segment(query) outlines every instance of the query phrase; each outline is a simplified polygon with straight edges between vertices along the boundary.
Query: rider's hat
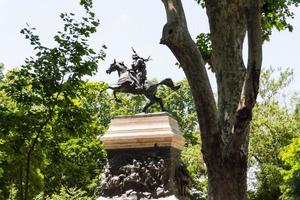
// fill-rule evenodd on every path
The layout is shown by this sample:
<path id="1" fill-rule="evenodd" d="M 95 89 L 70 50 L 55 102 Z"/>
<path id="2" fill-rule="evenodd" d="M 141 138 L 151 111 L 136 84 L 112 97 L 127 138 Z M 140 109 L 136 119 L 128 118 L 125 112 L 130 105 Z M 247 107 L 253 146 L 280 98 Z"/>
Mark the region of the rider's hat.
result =
<path id="1" fill-rule="evenodd" d="M 132 59 L 138 59 L 139 57 L 135 52 L 132 56 Z"/>

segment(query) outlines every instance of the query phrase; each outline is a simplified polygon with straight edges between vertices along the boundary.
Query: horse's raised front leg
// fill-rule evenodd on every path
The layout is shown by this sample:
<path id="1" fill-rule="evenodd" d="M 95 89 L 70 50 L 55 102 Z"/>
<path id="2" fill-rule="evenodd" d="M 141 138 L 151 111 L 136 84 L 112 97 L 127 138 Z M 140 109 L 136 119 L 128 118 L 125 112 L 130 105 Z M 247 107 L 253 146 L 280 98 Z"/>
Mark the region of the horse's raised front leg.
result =
<path id="1" fill-rule="evenodd" d="M 116 102 L 120 103 L 121 101 L 122 100 L 118 99 L 116 93 L 118 92 L 114 91 L 113 90 L 113 94 Z"/>

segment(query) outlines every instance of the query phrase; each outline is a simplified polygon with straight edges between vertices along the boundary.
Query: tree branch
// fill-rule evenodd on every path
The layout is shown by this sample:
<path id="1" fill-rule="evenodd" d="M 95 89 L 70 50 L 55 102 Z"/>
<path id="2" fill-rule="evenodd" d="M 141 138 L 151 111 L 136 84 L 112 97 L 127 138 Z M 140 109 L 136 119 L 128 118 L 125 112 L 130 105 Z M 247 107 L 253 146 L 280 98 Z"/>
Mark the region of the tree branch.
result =
<path id="1" fill-rule="evenodd" d="M 261 71 L 262 59 L 262 40 L 261 17 L 261 9 L 260 1 L 252 1 L 246 8 L 247 27 L 248 39 L 248 55 L 247 72 L 246 77 L 244 83 L 242 95 L 241 99 L 242 107 L 247 106 L 251 111 L 255 104 L 258 93 L 259 87 L 259 80 Z"/>
<path id="2" fill-rule="evenodd" d="M 55 107 L 57 104 L 59 96 L 60 95 L 62 91 L 58 91 L 56 95 L 52 104 L 51 107 L 48 107 L 48 115 L 44 122 L 41 124 L 33 141 L 31 145 L 27 154 L 26 163 L 26 167 L 25 186 L 25 196 L 24 200 L 26 200 L 28 199 L 29 187 L 29 183 L 30 169 L 32 152 L 33 152 L 36 145 L 40 136 L 42 133 L 45 127 L 51 119 L 52 119 Z M 62 86 L 64 82 L 64 76 L 66 75 L 63 75 L 60 84 L 60 86 Z"/>
<path id="3" fill-rule="evenodd" d="M 246 13 L 246 17 L 248 38 L 248 58 L 247 69 L 242 91 L 240 100 L 238 108 L 236 114 L 236 121 L 234 127 L 236 134 L 236 146 L 239 148 L 247 134 L 244 128 L 248 126 L 252 118 L 252 110 L 255 105 L 258 93 L 259 87 L 259 82 L 261 70 L 262 60 L 262 40 L 261 17 L 261 1 L 252 1 L 250 0 L 247 5 L 245 9 Z"/>
<path id="4" fill-rule="evenodd" d="M 242 138 L 238 136 L 240 132 L 246 133 L 248 129 L 247 125 L 241 124 L 239 120 L 244 118 L 243 114 L 245 110 L 238 110 L 246 73 L 246 68 L 243 59 L 243 45 L 245 36 L 247 29 L 246 25 L 245 4 L 245 0 L 233 0 L 229 1 L 223 0 L 206 0 L 205 2 L 210 28 L 210 33 L 212 45 L 212 63 L 214 67 L 218 88 L 218 120 L 221 131 L 222 143 L 222 154 L 223 158 L 227 158 L 241 151 L 245 152 L 245 146 L 241 148 L 241 144 L 247 144 L 247 137 Z M 248 134 L 244 134 L 245 137 Z"/>
<path id="5" fill-rule="evenodd" d="M 55 104 L 52 109 L 49 109 L 49 114 L 47 118 L 45 120 L 41 125 L 38 131 L 37 130 L 37 134 L 33 140 L 33 141 L 29 150 L 27 154 L 26 163 L 26 168 L 25 185 L 25 196 L 24 200 L 27 200 L 28 198 L 29 190 L 29 186 L 30 168 L 32 152 L 34 151 L 35 146 L 37 143 L 39 138 L 42 133 L 44 128 L 52 118 L 52 116 L 54 109 Z"/>
<path id="6" fill-rule="evenodd" d="M 211 87 L 202 57 L 195 43 L 191 37 L 188 30 L 184 12 L 181 2 L 181 0 L 161 0 L 164 4 L 167 16 L 167 22 L 163 29 L 162 37 L 160 43 L 168 46 L 178 60 L 184 71 L 190 86 L 195 103 L 196 108 L 201 131 L 203 137 L 209 137 L 213 135 L 217 135 L 219 132 L 217 117 L 217 112 L 216 105 Z"/>

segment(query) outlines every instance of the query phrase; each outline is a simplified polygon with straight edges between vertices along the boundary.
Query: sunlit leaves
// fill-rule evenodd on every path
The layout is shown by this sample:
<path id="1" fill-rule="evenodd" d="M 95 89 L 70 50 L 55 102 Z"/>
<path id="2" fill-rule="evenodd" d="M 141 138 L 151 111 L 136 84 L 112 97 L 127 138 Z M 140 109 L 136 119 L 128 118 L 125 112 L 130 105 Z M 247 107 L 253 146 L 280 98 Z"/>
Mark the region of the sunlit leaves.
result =
<path id="1" fill-rule="evenodd" d="M 196 38 L 196 43 L 199 50 L 205 63 L 209 65 L 211 70 L 214 72 L 214 70 L 212 64 L 212 45 L 210 35 L 209 33 L 200 33 Z"/>
<path id="2" fill-rule="evenodd" d="M 292 11 L 294 7 L 298 7 L 300 0 L 264 0 L 264 2 L 262 8 L 262 26 L 263 36 L 262 34 L 263 41 L 269 41 L 272 33 L 273 29 L 278 29 L 276 30 L 280 31 L 284 30 L 293 31 L 293 26 L 291 22 L 294 17 L 295 13 Z M 203 8 L 205 8 L 205 1 L 203 0 L 194 0 Z"/>
<path id="3" fill-rule="evenodd" d="M 290 25 L 289 19 L 291 19 L 294 17 L 294 13 L 291 10 L 293 5 L 294 6 L 298 6 L 300 2 L 299 0 L 266 0 L 262 8 L 262 17 L 263 39 L 265 40 L 269 40 L 272 33 L 272 29 L 275 28 L 279 31 L 285 30 L 292 31 L 293 27 L 291 23 Z"/>
<path id="4" fill-rule="evenodd" d="M 94 198 L 88 197 L 88 196 L 86 191 L 76 188 L 74 188 L 62 187 L 58 193 L 50 196 L 46 195 L 43 193 L 41 193 L 34 198 L 34 200 L 67 200 L 65 199 L 72 200 L 91 200 Z"/>
<path id="5" fill-rule="evenodd" d="M 283 178 L 279 171 L 283 168 L 283 163 L 279 155 L 283 147 L 289 144 L 294 137 L 299 137 L 299 121 L 296 113 L 291 110 L 282 103 L 285 99 L 282 98 L 282 93 L 291 81 L 293 77 L 293 72 L 289 69 L 282 71 L 276 76 L 274 69 L 270 68 L 270 69 L 263 70 L 260 84 L 260 97 L 258 103 L 254 109 L 253 118 L 251 125 L 249 157 L 260 168 L 256 175 L 257 181 L 257 190 L 250 195 L 250 200 L 258 200 L 263 199 L 270 200 L 277 199 L 281 196 L 282 192 L 280 188 Z"/>
<path id="6" fill-rule="evenodd" d="M 284 200 L 296 200 L 300 198 L 300 190 L 299 192 L 300 184 L 300 140 L 299 138 L 295 138 L 292 142 L 292 143 L 282 149 L 280 156 L 283 161 L 285 165 L 285 168 L 280 172 L 282 173 L 284 182 L 281 184 L 281 188 L 283 193 L 282 198 Z"/>

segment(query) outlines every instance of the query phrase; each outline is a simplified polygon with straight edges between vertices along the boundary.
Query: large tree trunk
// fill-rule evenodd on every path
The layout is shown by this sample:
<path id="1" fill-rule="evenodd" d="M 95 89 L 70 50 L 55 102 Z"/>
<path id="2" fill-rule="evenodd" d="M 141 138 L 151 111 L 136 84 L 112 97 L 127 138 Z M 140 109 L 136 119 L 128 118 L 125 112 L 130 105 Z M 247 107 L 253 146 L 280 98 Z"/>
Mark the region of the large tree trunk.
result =
<path id="1" fill-rule="evenodd" d="M 218 88 L 218 102 L 216 107 L 216 105 L 202 57 L 195 43 L 190 36 L 187 27 L 184 11 L 182 7 L 181 0 L 162 0 L 165 6 L 167 17 L 167 23 L 164 28 L 161 43 L 167 45 L 176 57 L 182 66 L 190 85 L 196 108 L 201 132 L 202 144 L 202 152 L 207 166 L 208 174 L 208 183 L 209 199 L 214 200 L 242 200 L 246 199 L 247 181 L 246 174 L 247 170 L 248 140 L 249 123 L 252 116 L 252 110 L 256 100 L 258 89 L 259 77 L 261 65 L 261 42 L 260 11 L 259 1 L 233 0 L 206 0 L 207 13 L 209 20 L 212 44 L 212 64 L 214 67 Z M 248 36 L 249 55 L 247 68 L 245 67 L 242 55 L 243 42 L 247 30 Z"/>
<path id="2" fill-rule="evenodd" d="M 231 158 L 231 160 L 223 161 L 219 161 L 215 158 L 211 158 L 209 162 L 208 171 L 208 183 L 209 181 L 208 189 L 208 193 L 209 199 L 214 200 L 241 200 L 246 199 L 246 176 L 247 162 L 246 158 L 242 159 L 237 154 L 236 158 Z"/>

